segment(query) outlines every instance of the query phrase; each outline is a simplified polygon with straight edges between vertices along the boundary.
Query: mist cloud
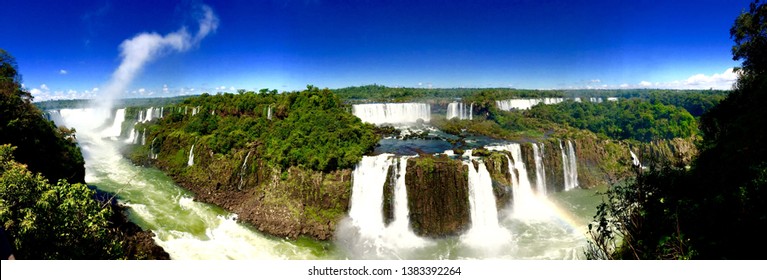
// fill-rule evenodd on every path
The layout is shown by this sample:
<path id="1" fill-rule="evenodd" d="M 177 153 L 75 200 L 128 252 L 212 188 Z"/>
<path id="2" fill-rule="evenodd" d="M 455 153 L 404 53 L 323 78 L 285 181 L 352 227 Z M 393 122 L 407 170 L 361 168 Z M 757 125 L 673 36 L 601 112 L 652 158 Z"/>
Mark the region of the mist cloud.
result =
<path id="1" fill-rule="evenodd" d="M 113 73 L 110 79 L 102 89 L 101 102 L 102 108 L 111 108 L 114 99 L 118 98 L 126 89 L 140 71 L 144 68 L 147 63 L 163 55 L 174 52 L 184 52 L 196 46 L 208 35 L 217 29 L 219 22 L 218 18 L 210 7 L 203 4 L 200 8 L 202 12 L 202 16 L 198 21 L 197 33 L 192 35 L 188 32 L 186 27 L 182 27 L 177 31 L 163 35 L 156 33 L 141 33 L 131 38 L 124 41 L 120 44 L 120 51 L 121 63 Z"/>

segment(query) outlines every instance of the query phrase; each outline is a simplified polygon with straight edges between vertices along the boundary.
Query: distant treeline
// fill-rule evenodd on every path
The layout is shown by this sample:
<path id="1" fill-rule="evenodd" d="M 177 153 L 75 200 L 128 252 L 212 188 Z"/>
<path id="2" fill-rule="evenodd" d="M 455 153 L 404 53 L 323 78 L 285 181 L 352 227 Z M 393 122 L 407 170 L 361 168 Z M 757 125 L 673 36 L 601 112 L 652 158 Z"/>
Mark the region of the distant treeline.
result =
<path id="1" fill-rule="evenodd" d="M 139 98 L 119 99 L 114 102 L 114 107 L 161 107 L 179 103 L 184 100 L 193 96 L 176 96 L 174 97 L 165 97 L 143 98 Z M 93 106 L 92 100 L 88 99 L 72 99 L 70 100 L 51 100 L 38 102 L 34 102 L 35 106 L 44 111 L 51 110 L 56 110 L 64 108 L 84 108 Z"/>

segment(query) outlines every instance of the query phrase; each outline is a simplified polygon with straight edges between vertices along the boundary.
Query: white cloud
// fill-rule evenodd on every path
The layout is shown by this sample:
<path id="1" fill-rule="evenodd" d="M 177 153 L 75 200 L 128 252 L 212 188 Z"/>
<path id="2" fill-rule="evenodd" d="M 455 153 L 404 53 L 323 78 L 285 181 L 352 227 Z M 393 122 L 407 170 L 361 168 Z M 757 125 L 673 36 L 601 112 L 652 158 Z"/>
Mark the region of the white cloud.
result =
<path id="1" fill-rule="evenodd" d="M 628 88 L 629 86 L 629 84 L 625 83 L 623 84 L 622 84 L 618 87 L 623 88 Z"/>
<path id="2" fill-rule="evenodd" d="M 599 79 L 593 79 L 589 81 L 592 83 L 601 83 L 601 80 Z"/>
<path id="3" fill-rule="evenodd" d="M 45 84 L 41 84 L 40 89 L 46 91 L 50 90 L 49 89 L 47 85 Z"/>
<path id="4" fill-rule="evenodd" d="M 59 74 L 64 75 L 68 74 L 68 71 L 63 69 L 61 69 L 60 71 L 59 69 Z"/>
<path id="5" fill-rule="evenodd" d="M 229 89 L 231 91 L 235 91 L 235 88 L 232 86 L 230 86 Z"/>
<path id="6" fill-rule="evenodd" d="M 164 84 L 162 90 L 164 94 L 170 93 L 169 92 L 169 88 L 167 84 Z"/>
<path id="7" fill-rule="evenodd" d="M 138 94 L 139 93 L 143 95 L 146 91 L 145 88 L 141 88 L 138 90 Z"/>
<path id="8" fill-rule="evenodd" d="M 732 67 L 723 72 L 710 75 L 700 74 L 696 74 L 684 80 L 679 80 L 668 82 L 658 82 L 652 83 L 647 81 L 643 81 L 634 87 L 643 88 L 678 89 L 712 89 L 727 90 L 731 89 L 738 76 Z"/>
<path id="9" fill-rule="evenodd" d="M 199 44 L 199 42 L 209 34 L 217 29 L 219 20 L 210 7 L 203 5 L 201 8 L 204 15 L 198 22 L 198 31 L 194 36 L 189 34 L 185 26 L 174 32 L 163 35 L 155 33 L 141 33 L 130 39 L 123 41 L 120 45 L 120 56 L 122 60 L 119 66 L 113 73 L 110 79 L 104 89 L 106 93 L 103 97 L 102 104 L 106 107 L 111 107 L 112 100 L 118 97 L 128 86 L 148 62 L 164 54 L 171 52 L 183 52 Z"/>

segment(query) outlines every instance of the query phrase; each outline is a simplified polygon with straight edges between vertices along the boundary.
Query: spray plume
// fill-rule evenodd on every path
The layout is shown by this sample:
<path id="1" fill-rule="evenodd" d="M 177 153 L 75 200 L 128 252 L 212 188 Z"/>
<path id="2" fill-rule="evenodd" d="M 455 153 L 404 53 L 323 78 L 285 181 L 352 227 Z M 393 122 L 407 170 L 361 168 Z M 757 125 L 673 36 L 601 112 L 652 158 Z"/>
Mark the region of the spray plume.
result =
<path id="1" fill-rule="evenodd" d="M 126 89 L 136 76 L 144 67 L 149 62 L 165 54 L 173 52 L 183 52 L 198 45 L 201 40 L 217 29 L 219 22 L 218 18 L 210 7 L 206 5 L 201 5 L 202 16 L 198 20 L 198 30 L 196 34 L 192 35 L 187 31 L 186 27 L 182 27 L 177 31 L 163 35 L 155 33 L 140 33 L 133 37 L 122 42 L 120 46 L 120 51 L 121 63 L 113 73 L 109 81 L 103 88 L 102 94 L 97 101 L 97 107 L 108 112 L 111 108 L 115 99 L 119 97 Z"/>

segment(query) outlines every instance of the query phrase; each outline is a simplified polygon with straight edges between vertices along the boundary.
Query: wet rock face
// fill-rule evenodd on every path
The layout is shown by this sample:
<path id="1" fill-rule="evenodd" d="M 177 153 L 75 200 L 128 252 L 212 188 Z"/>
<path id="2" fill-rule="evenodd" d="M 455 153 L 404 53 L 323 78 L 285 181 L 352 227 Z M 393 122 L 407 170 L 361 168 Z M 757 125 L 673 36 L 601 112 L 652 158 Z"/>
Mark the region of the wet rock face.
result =
<path id="1" fill-rule="evenodd" d="M 509 167 L 508 154 L 503 152 L 494 152 L 484 159 L 485 164 L 492 179 L 493 185 L 493 192 L 495 196 L 497 209 L 503 209 L 512 201 L 512 189 L 513 185 L 511 181 L 511 177 L 509 171 Z"/>
<path id="2" fill-rule="evenodd" d="M 470 212 L 468 186 L 468 167 L 459 160 L 452 160 L 446 157 L 423 156 L 409 160 L 405 177 L 408 196 L 408 203 L 410 214 L 410 226 L 418 236 L 437 237 L 459 234 L 470 227 Z"/>

